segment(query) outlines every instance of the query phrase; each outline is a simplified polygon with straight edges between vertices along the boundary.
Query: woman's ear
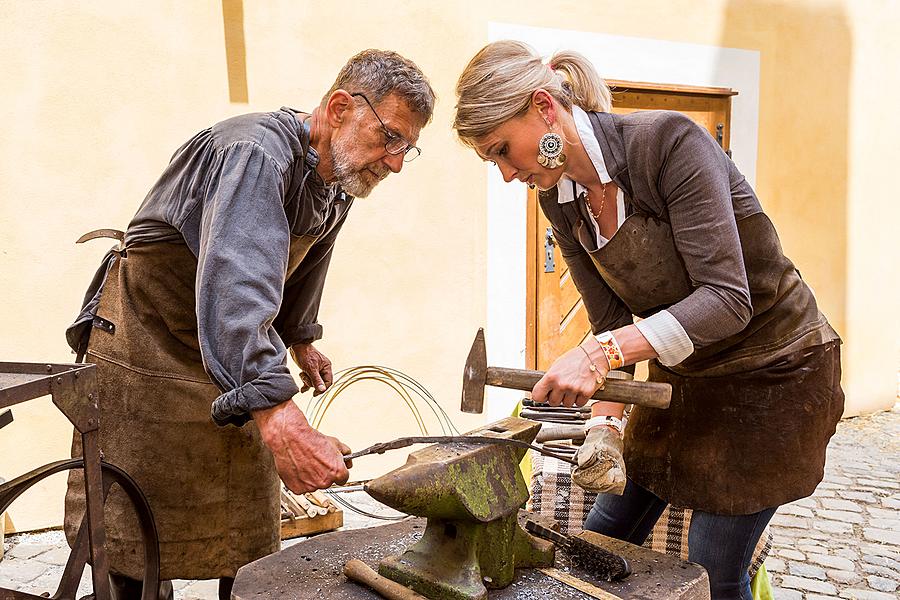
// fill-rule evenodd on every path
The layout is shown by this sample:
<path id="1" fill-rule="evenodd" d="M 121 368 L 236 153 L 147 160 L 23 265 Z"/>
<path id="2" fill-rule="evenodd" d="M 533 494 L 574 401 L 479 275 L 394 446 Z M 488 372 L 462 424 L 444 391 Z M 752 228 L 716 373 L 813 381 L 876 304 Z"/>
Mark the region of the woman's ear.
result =
<path id="1" fill-rule="evenodd" d="M 532 93 L 532 108 L 537 111 L 538 115 L 546 122 L 548 126 L 552 126 L 556 120 L 556 106 L 552 95 L 543 88 L 540 88 Z"/>

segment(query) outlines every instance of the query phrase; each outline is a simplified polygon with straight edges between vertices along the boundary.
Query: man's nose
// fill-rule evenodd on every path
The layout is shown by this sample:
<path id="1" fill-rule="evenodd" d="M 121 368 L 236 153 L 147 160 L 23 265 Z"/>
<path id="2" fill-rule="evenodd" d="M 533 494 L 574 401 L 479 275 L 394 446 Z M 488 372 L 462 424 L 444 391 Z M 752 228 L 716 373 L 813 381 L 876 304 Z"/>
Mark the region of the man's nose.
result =
<path id="1" fill-rule="evenodd" d="M 404 153 L 396 154 L 392 154 L 388 153 L 385 158 L 383 162 L 388 166 L 393 173 L 399 173 L 403 167 L 404 163 Z"/>

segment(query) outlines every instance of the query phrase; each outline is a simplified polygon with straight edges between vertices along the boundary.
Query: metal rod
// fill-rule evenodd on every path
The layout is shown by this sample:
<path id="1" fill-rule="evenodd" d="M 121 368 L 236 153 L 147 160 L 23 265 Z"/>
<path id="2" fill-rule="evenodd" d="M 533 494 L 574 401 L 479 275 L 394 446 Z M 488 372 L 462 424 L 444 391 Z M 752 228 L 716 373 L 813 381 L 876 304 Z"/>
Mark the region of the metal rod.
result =
<path id="1" fill-rule="evenodd" d="M 448 444 L 452 443 L 502 445 L 531 449 L 543 455 L 577 466 L 579 464 L 575 460 L 526 442 L 518 440 L 485 436 L 464 436 L 423 436 L 403 437 L 387 442 L 375 444 L 362 450 L 344 456 L 345 461 L 373 454 L 381 454 L 387 451 L 400 449 L 417 444 Z"/>

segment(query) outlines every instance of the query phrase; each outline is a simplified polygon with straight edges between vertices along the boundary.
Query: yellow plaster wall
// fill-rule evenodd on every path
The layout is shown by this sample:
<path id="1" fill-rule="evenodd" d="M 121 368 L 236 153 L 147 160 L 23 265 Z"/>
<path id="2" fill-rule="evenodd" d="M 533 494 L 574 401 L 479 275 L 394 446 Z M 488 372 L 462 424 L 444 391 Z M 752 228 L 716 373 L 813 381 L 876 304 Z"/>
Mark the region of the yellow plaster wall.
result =
<path id="1" fill-rule="evenodd" d="M 434 121 L 419 138 L 424 156 L 384 182 L 369 199 L 358 202 L 337 246 L 321 313 L 327 336 L 319 345 L 338 366 L 385 364 L 413 375 L 434 393 L 462 430 L 477 425 L 479 418 L 457 414 L 460 371 L 475 328 L 485 322 L 486 227 L 484 167 L 455 141 L 449 129 L 455 79 L 471 55 L 487 41 L 487 22 L 496 21 L 759 50 L 761 58 L 758 191 L 790 254 L 815 290 L 822 306 L 844 338 L 849 413 L 867 411 L 893 404 L 900 333 L 888 311 L 898 307 L 897 243 L 891 238 L 899 215 L 886 181 L 893 170 L 898 119 L 892 111 L 899 90 L 896 2 L 699 1 L 641 0 L 627 2 L 537 1 L 340 3 L 240 0 L 218 2 L 0 1 L 0 114 L 5 117 L 0 149 L 0 280 L 5 295 L 0 361 L 71 361 L 62 333 L 74 315 L 91 274 L 108 244 L 72 245 L 81 232 L 103 226 L 123 228 L 174 149 L 197 130 L 230 115 L 285 105 L 312 108 L 347 57 L 366 47 L 393 48 L 417 62 L 431 78 L 439 97 Z M 14 411 L 16 423 L 0 432 L 0 475 L 8 478 L 67 454 L 71 429 L 45 400 Z M 325 420 L 324 428 L 352 440 L 356 447 L 415 431 L 409 413 L 377 384 L 363 384 L 342 398 Z M 19 499 L 9 514 L 19 530 L 54 525 L 61 521 L 62 476 Z M 387 457 L 360 465 L 353 476 L 372 475 L 403 458 Z M 229 102 L 240 97 L 244 84 L 248 103 Z M 226 31 L 232 44 L 226 61 Z"/>

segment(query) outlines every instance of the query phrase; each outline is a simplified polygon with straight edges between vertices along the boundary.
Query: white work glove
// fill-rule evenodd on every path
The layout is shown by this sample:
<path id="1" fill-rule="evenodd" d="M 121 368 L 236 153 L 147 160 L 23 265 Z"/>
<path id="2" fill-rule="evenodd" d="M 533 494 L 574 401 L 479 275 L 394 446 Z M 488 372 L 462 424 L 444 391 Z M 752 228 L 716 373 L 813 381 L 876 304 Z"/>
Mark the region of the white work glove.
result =
<path id="1" fill-rule="evenodd" d="M 588 431 L 585 441 L 576 454 L 578 465 L 572 472 L 572 481 L 585 490 L 598 493 L 610 493 L 622 496 L 626 482 L 625 464 L 623 458 L 623 444 L 621 436 L 615 429 L 607 426 L 597 426 Z"/>

